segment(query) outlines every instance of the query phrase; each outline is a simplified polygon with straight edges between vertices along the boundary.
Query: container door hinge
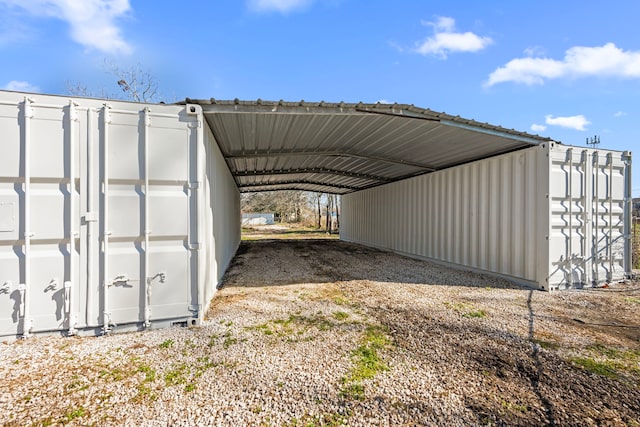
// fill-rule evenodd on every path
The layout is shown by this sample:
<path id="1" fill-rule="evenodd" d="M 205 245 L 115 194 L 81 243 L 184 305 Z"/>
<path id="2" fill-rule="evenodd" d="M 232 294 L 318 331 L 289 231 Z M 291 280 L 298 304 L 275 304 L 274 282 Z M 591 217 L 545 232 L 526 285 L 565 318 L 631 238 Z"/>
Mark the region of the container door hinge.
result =
<path id="1" fill-rule="evenodd" d="M 198 181 L 188 182 L 188 189 L 190 189 L 191 190 L 200 188 L 200 182 Z"/>
<path id="2" fill-rule="evenodd" d="M 196 317 L 198 316 L 200 310 L 200 306 L 198 305 L 190 305 L 188 308 L 188 309 L 192 314 L 193 312 L 193 316 Z"/>
<path id="3" fill-rule="evenodd" d="M 200 243 L 191 243 L 188 245 L 188 249 L 191 250 L 199 250 L 200 248 Z"/>

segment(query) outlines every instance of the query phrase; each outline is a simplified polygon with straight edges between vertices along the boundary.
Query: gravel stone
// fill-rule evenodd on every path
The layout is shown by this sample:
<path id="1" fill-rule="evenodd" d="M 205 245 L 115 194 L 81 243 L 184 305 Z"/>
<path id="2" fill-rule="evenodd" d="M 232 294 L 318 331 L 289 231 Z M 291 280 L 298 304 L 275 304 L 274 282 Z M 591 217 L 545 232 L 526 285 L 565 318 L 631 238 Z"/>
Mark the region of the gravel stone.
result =
<path id="1" fill-rule="evenodd" d="M 608 288 L 548 293 L 523 289 L 503 279 L 453 269 L 349 243 L 332 240 L 268 240 L 243 243 L 202 325 L 95 337 L 39 337 L 0 344 L 0 423 L 5 426 L 48 425 L 214 426 L 267 425 L 390 426 L 407 425 L 638 425 L 640 414 L 640 283 L 612 283 Z M 378 357 L 384 367 L 368 377 L 359 374 L 361 352 Z M 386 336 L 384 344 L 372 344 L 371 330 Z M 361 394 L 350 392 L 349 386 L 360 387 Z"/>

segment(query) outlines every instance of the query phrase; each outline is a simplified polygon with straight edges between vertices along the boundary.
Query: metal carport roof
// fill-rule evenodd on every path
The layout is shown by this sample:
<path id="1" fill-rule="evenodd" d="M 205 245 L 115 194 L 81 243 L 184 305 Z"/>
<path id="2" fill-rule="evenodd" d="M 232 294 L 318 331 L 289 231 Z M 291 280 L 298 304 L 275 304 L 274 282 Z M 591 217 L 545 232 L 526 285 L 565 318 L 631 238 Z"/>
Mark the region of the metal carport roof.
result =
<path id="1" fill-rule="evenodd" d="M 184 103 L 199 104 L 241 192 L 293 189 L 343 194 L 524 148 L 544 142 L 550 139 L 404 104 L 324 103 L 269 101 L 247 101 L 193 100 L 187 98 Z"/>

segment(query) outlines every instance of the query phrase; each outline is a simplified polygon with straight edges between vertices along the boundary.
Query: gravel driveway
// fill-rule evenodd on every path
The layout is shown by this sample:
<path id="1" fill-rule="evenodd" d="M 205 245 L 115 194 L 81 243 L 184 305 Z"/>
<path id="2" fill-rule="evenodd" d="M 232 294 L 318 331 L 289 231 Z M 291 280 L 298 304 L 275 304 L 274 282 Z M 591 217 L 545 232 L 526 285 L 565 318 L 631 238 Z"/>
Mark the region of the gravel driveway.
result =
<path id="1" fill-rule="evenodd" d="M 349 243 L 321 240 L 274 240 L 243 242 L 202 326 L 72 339 L 39 337 L 0 345 L 0 419 L 3 425 L 229 425 L 321 426 L 364 425 L 640 425 L 640 283 L 612 284 L 609 288 L 546 293 L 518 288 L 508 282 L 486 276 L 454 270 Z"/>

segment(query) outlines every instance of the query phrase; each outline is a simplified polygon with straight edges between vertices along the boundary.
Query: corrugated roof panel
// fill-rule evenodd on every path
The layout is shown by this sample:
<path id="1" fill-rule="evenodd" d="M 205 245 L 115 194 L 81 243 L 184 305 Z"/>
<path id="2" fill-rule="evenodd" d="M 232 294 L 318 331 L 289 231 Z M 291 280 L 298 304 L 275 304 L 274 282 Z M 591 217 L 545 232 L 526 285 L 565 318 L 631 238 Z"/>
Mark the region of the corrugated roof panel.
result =
<path id="1" fill-rule="evenodd" d="M 339 193 L 350 192 L 423 173 L 427 173 L 479 159 L 536 145 L 549 139 L 407 105 L 284 102 L 248 101 L 187 101 L 201 105 L 206 119 L 233 174 L 242 191 L 286 188 Z"/>

